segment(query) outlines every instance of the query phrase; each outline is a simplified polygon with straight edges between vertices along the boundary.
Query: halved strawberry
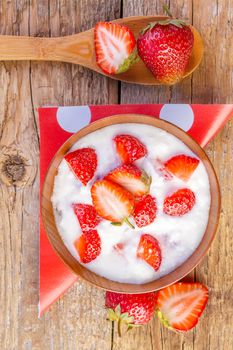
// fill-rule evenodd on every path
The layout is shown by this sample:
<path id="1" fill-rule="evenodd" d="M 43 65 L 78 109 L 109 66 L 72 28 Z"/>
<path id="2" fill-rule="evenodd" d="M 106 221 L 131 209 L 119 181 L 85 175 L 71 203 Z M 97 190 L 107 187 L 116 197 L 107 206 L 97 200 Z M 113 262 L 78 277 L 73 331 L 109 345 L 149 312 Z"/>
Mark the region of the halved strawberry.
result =
<path id="1" fill-rule="evenodd" d="M 167 170 L 174 175 L 184 181 L 188 181 L 191 176 L 197 167 L 199 163 L 199 160 L 195 158 L 182 154 L 173 157 L 167 161 L 164 165 L 165 169 Z"/>
<path id="2" fill-rule="evenodd" d="M 208 300 L 208 289 L 203 285 L 199 283 L 188 283 L 180 282 L 158 291 L 157 298 L 157 312 L 158 316 L 164 325 L 169 328 L 176 331 L 180 332 L 184 332 L 189 330 L 193 328 L 197 324 L 198 320 L 202 313 L 205 307 Z"/>
<path id="3" fill-rule="evenodd" d="M 141 258 L 142 259 L 157 271 L 159 268 L 161 264 L 162 259 L 160 246 L 159 243 L 156 238 L 148 234 L 143 234 L 140 239 L 140 241 L 137 250 L 137 257 Z"/>
<path id="4" fill-rule="evenodd" d="M 151 179 L 146 173 L 146 172 L 140 169 L 134 165 L 132 164 L 125 164 L 113 170 L 105 177 L 106 179 L 114 182 L 120 185 L 136 196 L 140 196 L 145 194 L 149 192 L 150 187 Z"/>
<path id="5" fill-rule="evenodd" d="M 87 184 L 93 177 L 97 167 L 97 156 L 95 150 L 91 148 L 81 148 L 83 149 L 78 149 L 65 155 L 65 159 L 69 165 L 71 169 L 77 177 L 83 184 L 85 187 Z"/>
<path id="6" fill-rule="evenodd" d="M 88 263 L 97 258 L 98 254 L 99 256 L 101 252 L 101 240 L 99 235 L 97 231 L 95 230 L 90 230 L 88 231 L 83 233 L 74 243 L 74 245 L 79 255 L 81 262 L 86 263 Z"/>
<path id="7" fill-rule="evenodd" d="M 156 217 L 157 209 L 156 201 L 154 197 L 153 197 L 149 194 L 142 196 L 136 203 L 133 215 L 135 222 L 138 227 L 143 227 L 148 225 L 154 221 Z"/>
<path id="8" fill-rule="evenodd" d="M 187 188 L 183 188 L 175 192 L 171 195 L 165 198 L 163 206 L 163 210 L 167 215 L 176 216 L 182 216 L 188 212 L 192 209 L 195 203 L 196 199 L 195 200 L 195 195 L 191 190 Z"/>
<path id="9" fill-rule="evenodd" d="M 128 218 L 132 213 L 134 208 L 134 199 L 132 194 L 117 184 L 107 180 L 103 179 L 95 182 L 91 189 L 91 193 L 93 204 L 98 214 L 105 219 L 114 222 L 112 223 L 118 222 L 116 223 L 127 222 L 133 228 L 132 224 L 129 223 Z"/>
<path id="10" fill-rule="evenodd" d="M 132 64 L 134 64 L 138 59 L 136 47 L 136 42 L 133 34 L 129 28 L 125 26 L 119 24 L 107 22 L 100 22 L 96 24 L 94 31 L 94 36 L 96 59 L 98 65 L 105 73 L 110 74 L 115 74 L 122 73 L 128 70 Z"/>
<path id="11" fill-rule="evenodd" d="M 147 155 L 147 150 L 145 145 L 135 137 L 131 135 L 117 135 L 114 139 L 117 151 L 122 161 L 126 163 L 131 163 Z"/>
<path id="12" fill-rule="evenodd" d="M 95 209 L 92 205 L 79 203 L 75 203 L 77 204 L 73 204 L 73 208 L 75 213 L 77 217 L 81 228 L 83 232 L 94 228 L 98 225 L 101 220 L 100 216 L 97 213 Z"/>

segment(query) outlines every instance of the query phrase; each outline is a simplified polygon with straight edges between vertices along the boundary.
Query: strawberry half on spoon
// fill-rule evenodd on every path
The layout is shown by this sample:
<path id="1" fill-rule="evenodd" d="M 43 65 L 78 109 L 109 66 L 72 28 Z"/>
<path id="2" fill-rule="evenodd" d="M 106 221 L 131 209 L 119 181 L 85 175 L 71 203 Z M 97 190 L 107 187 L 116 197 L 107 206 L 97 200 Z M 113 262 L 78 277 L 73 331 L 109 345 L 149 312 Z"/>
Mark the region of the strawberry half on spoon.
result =
<path id="1" fill-rule="evenodd" d="M 182 20 L 172 18 L 170 11 L 166 7 L 166 11 L 170 17 L 170 18 L 152 23 L 142 30 L 137 42 L 138 54 L 147 67 L 161 84 L 170 85 L 174 84 L 181 80 L 188 65 L 192 51 L 194 42 L 194 37 L 190 26 L 189 26 Z"/>
<path id="2" fill-rule="evenodd" d="M 98 65 L 102 71 L 108 74 L 117 74 L 122 73 L 128 70 L 132 64 L 134 64 L 138 59 L 136 47 L 136 42 L 133 34 L 129 28 L 125 26 L 114 23 L 108 22 L 100 22 L 96 24 L 94 31 L 94 41 L 95 45 L 96 61 Z"/>
<path id="3" fill-rule="evenodd" d="M 159 291 L 157 295 L 157 314 L 162 323 L 167 327 L 177 332 L 184 332 L 188 331 L 193 328 L 197 324 L 198 320 L 202 313 L 207 303 L 208 299 L 208 289 L 203 285 L 199 283 L 190 283 L 180 282 L 170 286 Z"/>

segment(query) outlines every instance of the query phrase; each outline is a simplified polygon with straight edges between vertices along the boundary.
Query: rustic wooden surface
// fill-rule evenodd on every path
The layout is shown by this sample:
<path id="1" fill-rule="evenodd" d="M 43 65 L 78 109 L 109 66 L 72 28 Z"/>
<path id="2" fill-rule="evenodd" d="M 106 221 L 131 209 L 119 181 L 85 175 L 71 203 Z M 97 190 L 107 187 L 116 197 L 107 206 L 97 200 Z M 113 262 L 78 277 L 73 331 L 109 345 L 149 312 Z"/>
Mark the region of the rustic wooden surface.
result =
<path id="1" fill-rule="evenodd" d="M 230 121 L 206 149 L 214 165 L 219 177 L 223 196 L 221 218 L 218 234 L 207 256 L 192 275 L 196 279 L 207 284 L 211 291 L 209 303 L 200 323 L 195 330 L 186 335 L 180 335 L 172 333 L 160 326 L 155 318 L 148 326 L 133 331 L 120 340 L 110 322 L 105 321 L 105 313 L 102 307 L 104 293 L 83 283 L 76 283 L 39 321 L 37 317 L 38 291 L 38 252 L 39 170 L 38 166 L 39 152 L 39 138 L 38 119 L 36 108 L 42 105 L 59 105 L 144 102 L 151 103 L 163 102 L 204 103 L 233 103 L 233 93 L 232 71 L 233 63 L 233 31 L 232 0 L 178 0 L 170 3 L 173 13 L 188 18 L 201 32 L 205 40 L 206 52 L 202 65 L 192 78 L 173 88 L 161 87 L 142 87 L 118 83 L 83 68 L 74 65 L 57 63 L 15 62 L 0 63 L 0 259 L 0 349 L 29 350 L 34 349 L 63 350 L 156 350 L 229 350 L 233 348 L 233 307 L 232 286 L 233 276 L 232 225 L 233 131 L 233 125 Z M 6 34 L 40 36 L 54 36 L 72 34 L 92 27 L 97 20 L 109 20 L 123 16 L 154 14 L 162 14 L 161 1 L 157 0 L 81 0 L 42 0 L 38 1 L 20 0 L 0 1 L 0 34 Z"/>

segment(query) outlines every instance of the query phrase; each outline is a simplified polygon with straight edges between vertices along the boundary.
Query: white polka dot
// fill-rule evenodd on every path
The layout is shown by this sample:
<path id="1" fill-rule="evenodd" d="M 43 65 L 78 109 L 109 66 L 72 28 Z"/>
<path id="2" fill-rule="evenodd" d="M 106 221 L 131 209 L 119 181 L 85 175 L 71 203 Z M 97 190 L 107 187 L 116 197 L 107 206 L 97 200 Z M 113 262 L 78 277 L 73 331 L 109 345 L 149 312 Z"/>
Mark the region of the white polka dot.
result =
<path id="1" fill-rule="evenodd" d="M 89 124 L 91 120 L 91 112 L 89 107 L 87 106 L 77 106 L 73 107 L 59 107 L 57 113 L 57 119 L 58 123 L 64 130 L 68 132 L 73 133 L 78 131 Z"/>
<path id="2" fill-rule="evenodd" d="M 190 105 L 186 104 L 165 104 L 162 108 L 160 112 L 160 119 L 162 119 L 171 123 L 179 127 L 185 131 L 187 131 L 192 127 L 194 120 L 194 114 L 192 109 Z"/>

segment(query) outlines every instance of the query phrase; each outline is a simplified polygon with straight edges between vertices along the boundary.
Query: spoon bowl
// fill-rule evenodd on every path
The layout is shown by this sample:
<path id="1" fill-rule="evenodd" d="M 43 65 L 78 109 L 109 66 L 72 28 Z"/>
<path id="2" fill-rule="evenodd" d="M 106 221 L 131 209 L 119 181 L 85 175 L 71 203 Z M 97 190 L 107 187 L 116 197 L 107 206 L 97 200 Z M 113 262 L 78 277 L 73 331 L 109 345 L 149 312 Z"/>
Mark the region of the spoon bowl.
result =
<path id="1" fill-rule="evenodd" d="M 107 75 L 99 68 L 96 62 L 94 44 L 94 28 L 83 32 L 65 37 L 49 38 L 6 36 L 0 36 L 0 60 L 28 60 L 51 61 L 58 61 L 81 65 L 113 79 L 125 82 L 146 85 L 161 85 L 147 68 L 141 59 L 135 64 L 125 73 L 114 75 Z M 150 23 L 156 21 L 163 20 L 169 18 L 165 16 L 132 16 L 111 21 L 128 26 L 132 31 L 137 39 L 140 31 Z M 202 39 L 199 33 L 195 28 L 191 26 L 194 36 L 194 44 L 190 60 L 183 78 L 185 78 L 193 73 L 200 63 L 203 57 L 204 47 Z"/>

